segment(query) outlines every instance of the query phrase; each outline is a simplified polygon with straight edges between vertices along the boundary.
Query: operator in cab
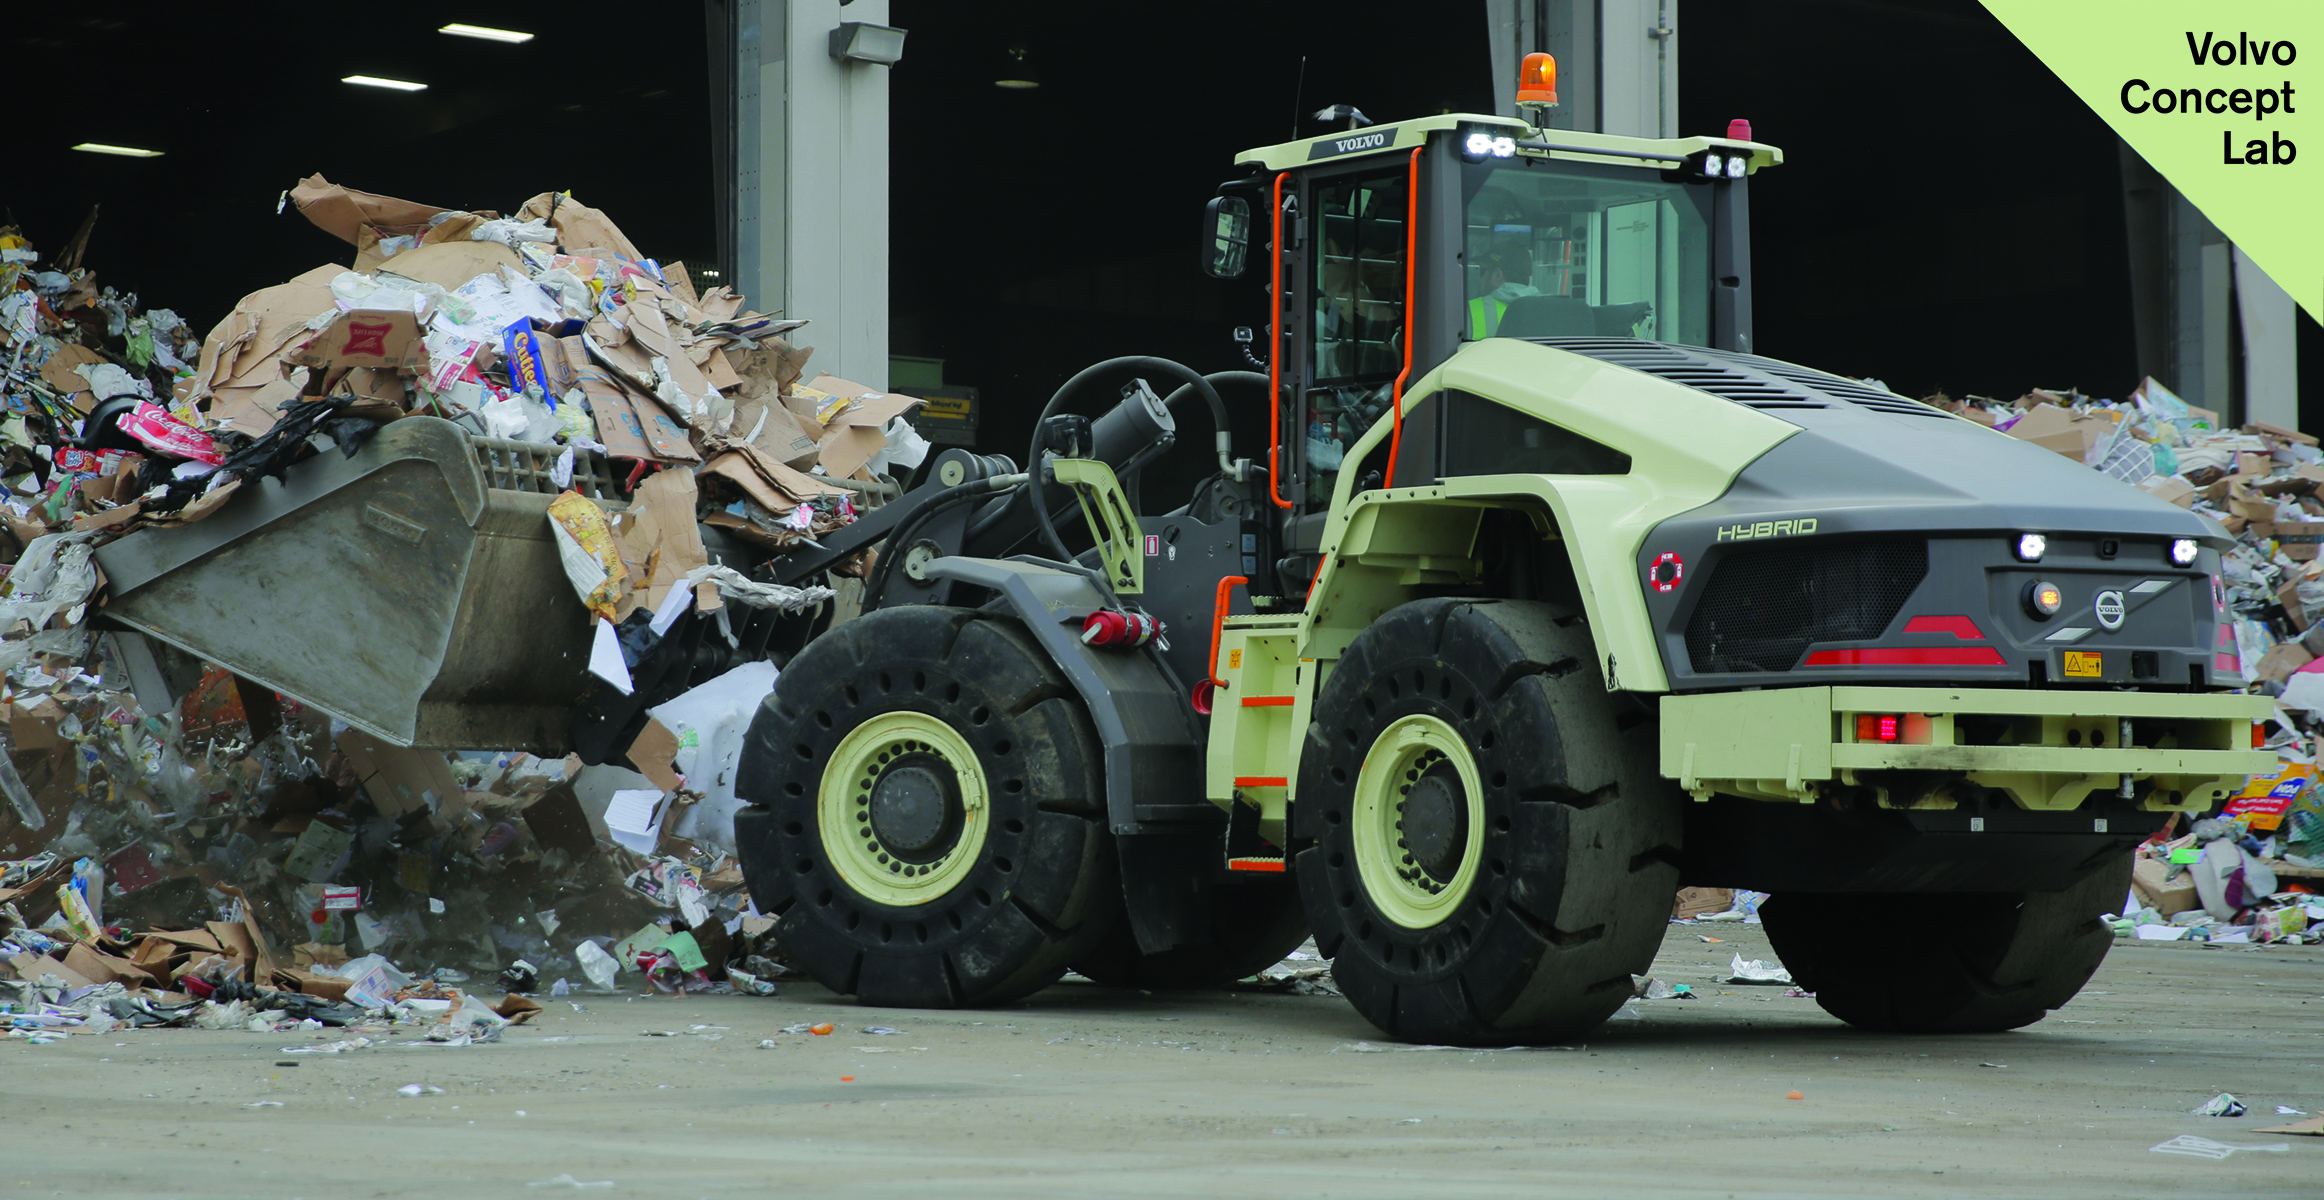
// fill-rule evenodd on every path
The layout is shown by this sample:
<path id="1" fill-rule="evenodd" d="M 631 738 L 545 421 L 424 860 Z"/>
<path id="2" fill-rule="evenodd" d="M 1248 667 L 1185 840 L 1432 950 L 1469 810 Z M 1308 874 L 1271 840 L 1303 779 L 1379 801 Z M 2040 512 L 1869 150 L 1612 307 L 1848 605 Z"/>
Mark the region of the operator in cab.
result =
<path id="1" fill-rule="evenodd" d="M 1542 294 L 1530 282 L 1534 267 L 1531 251 L 1521 239 L 1503 237 L 1495 240 L 1481 263 L 1480 294 L 1468 302 L 1469 333 L 1472 339 L 1480 340 L 1494 336 L 1512 300 Z"/>

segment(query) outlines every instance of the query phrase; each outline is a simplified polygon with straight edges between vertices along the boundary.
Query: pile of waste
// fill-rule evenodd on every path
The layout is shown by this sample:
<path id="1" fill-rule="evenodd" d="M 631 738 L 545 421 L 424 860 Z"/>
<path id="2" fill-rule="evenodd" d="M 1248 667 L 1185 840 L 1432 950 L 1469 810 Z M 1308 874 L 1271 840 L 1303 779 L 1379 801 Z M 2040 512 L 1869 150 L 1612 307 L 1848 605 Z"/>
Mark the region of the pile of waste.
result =
<path id="1" fill-rule="evenodd" d="M 2141 849 L 2132 907 L 2116 924 L 2123 936 L 2227 942 L 2324 942 L 2309 926 L 2324 911 L 2324 794 L 2315 787 L 2317 735 L 2324 730 L 2324 538 L 2324 453 L 2316 436 L 2259 422 L 2225 429 L 2216 413 L 2187 403 L 2150 378 L 2123 401 L 2096 400 L 2069 389 L 2032 391 L 2011 405 L 1984 398 L 1925 397 L 1925 402 L 2047 448 L 2206 518 L 2236 544 L 2222 555 L 2220 576 L 2233 645 L 2221 644 L 2221 659 L 2235 661 L 2247 690 L 2275 698 L 2276 708 L 2265 735 L 2280 757 L 2276 773 L 2252 777 L 2216 818 L 2172 826 Z"/>
<path id="2" fill-rule="evenodd" d="M 784 588 L 708 562 L 697 521 L 780 554 L 851 522 L 928 452 L 905 418 L 921 401 L 802 371 L 813 350 L 784 340 L 807 322 L 751 312 L 731 289 L 697 290 L 683 264 L 646 258 L 604 213 L 548 192 L 510 214 L 440 208 L 344 188 L 314 176 L 285 193 L 285 204 L 353 247 L 351 266 L 327 264 L 247 296 L 201 341 L 178 315 L 100 286 L 84 259 L 94 220 L 47 258 L 18 228 L 0 228 L 0 573 L 0 694 L 8 752 L 0 757 L 0 1002 L 27 1037 L 116 1024 L 343 1024 L 414 1018 L 477 1035 L 490 1008 L 460 988 L 473 972 L 495 976 L 510 994 L 613 989 L 624 971 L 666 990 L 772 991 L 771 923 L 750 908 L 730 838 L 731 759 L 774 669 L 738 670 L 654 710 L 625 770 L 487 749 L 451 754 L 397 747 L 212 666 L 181 696 L 140 692 L 113 641 L 89 626 L 106 593 L 91 552 L 112 539 L 211 517 L 238 490 L 314 454 L 352 454 L 389 422 L 440 417 L 476 436 L 549 448 L 557 487 L 594 462 L 612 478 L 591 500 L 570 489 L 550 509 L 575 589 L 601 623 L 727 600 L 793 609 L 830 600 L 830 590 Z"/>

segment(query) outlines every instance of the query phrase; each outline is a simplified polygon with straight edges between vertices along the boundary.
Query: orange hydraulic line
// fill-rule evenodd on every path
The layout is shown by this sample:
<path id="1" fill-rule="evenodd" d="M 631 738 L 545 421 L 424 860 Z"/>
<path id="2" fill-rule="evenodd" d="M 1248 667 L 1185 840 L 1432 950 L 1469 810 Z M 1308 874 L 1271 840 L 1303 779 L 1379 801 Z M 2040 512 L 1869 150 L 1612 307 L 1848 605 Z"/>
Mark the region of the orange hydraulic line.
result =
<path id="1" fill-rule="evenodd" d="M 1280 172 L 1273 185 L 1271 313 L 1270 332 L 1270 490 L 1273 504 L 1287 510 L 1294 505 L 1280 493 L 1282 458 L 1280 408 L 1281 386 L 1281 325 L 1283 306 L 1283 250 L 1282 193 L 1289 172 Z"/>
<path id="2" fill-rule="evenodd" d="M 1419 179 L 1418 162 L 1423 147 L 1415 145 L 1409 159 L 1407 231 L 1407 288 L 1404 307 L 1403 366 L 1393 385 L 1392 398 L 1393 421 L 1391 439 L 1391 456 L 1384 472 L 1383 488 L 1392 487 L 1397 460 L 1400 454 L 1401 428 L 1401 398 L 1412 368 L 1416 262 L 1416 240 Z"/>

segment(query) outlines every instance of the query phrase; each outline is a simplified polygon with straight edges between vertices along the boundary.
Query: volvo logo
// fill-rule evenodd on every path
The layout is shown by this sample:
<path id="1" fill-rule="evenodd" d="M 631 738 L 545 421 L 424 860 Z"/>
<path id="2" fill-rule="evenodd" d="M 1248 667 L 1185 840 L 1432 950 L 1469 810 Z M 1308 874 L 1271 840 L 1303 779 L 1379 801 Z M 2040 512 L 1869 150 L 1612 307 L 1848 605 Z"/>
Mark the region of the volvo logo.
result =
<path id="1" fill-rule="evenodd" d="M 2119 590 L 2106 590 L 2098 593 L 2094 599 L 2093 612 L 2098 623 L 2109 632 L 2119 629 L 2124 621 L 2127 609 L 2124 594 Z"/>

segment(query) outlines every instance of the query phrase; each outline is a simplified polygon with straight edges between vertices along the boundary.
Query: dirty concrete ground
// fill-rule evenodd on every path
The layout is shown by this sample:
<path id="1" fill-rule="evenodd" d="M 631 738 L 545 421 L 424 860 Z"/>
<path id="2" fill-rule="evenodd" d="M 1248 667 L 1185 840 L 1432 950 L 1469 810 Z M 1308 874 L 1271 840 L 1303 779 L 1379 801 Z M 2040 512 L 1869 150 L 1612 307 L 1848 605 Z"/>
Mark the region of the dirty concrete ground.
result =
<path id="1" fill-rule="evenodd" d="M 932 1012 L 862 1008 L 800 983 L 776 998 L 581 996 L 582 1014 L 563 1001 L 497 1046 L 287 1054 L 343 1035 L 162 1030 L 79 1037 L 57 1045 L 0 1044 L 9 1133 L 0 1143 L 0 1200 L 54 1197 L 545 1196 L 586 1184 L 587 1195 L 682 1197 L 729 1195 L 1501 1197 L 1515 1195 L 1748 1197 L 1965 1195 L 2314 1197 L 2324 1193 L 2324 1138 L 2252 1134 L 2283 1106 L 2324 1109 L 2324 961 L 2316 950 L 2119 944 L 2082 998 L 2034 1028 L 1990 1037 L 1911 1038 L 1857 1034 L 1781 988 L 1716 985 L 1732 954 L 1770 956 L 1756 926 L 1671 926 L 1655 974 L 1697 987 L 1701 999 L 1642 1002 L 1572 1050 L 1393 1051 L 1338 998 L 1225 992 L 1150 996 L 1067 983 L 1006 1011 Z M 2149 1152 L 2179 1134 L 2290 1148 L 2217 1161 Z M 2239 1121 L 2187 1114 L 2223 1089 L 2252 1107 Z M 828 1037 L 777 1034 L 786 1024 L 830 1020 L 840 1029 Z M 409 1099 L 396 1089 L 416 1082 L 445 1090 Z"/>

